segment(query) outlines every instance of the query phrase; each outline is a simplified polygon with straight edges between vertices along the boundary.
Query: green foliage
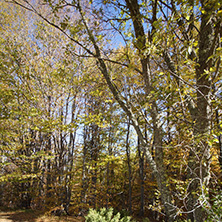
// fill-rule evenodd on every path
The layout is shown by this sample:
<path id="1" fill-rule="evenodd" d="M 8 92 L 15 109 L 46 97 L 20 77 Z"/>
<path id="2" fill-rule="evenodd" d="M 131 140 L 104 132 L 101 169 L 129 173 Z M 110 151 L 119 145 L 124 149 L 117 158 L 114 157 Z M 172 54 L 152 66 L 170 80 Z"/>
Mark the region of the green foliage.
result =
<path id="1" fill-rule="evenodd" d="M 212 200 L 213 202 L 210 210 L 208 206 L 205 206 L 205 208 L 208 213 L 208 217 L 207 221 L 211 222 L 220 221 L 222 220 L 222 192 L 218 192 L 214 197 Z"/>
<path id="2" fill-rule="evenodd" d="M 191 181 L 198 181 L 188 176 L 187 169 L 196 173 L 200 167 L 198 160 L 202 160 L 201 175 L 206 175 L 208 159 L 204 156 L 212 146 L 212 153 L 217 151 L 218 137 L 221 133 L 221 102 L 216 92 L 221 93 L 221 61 L 222 50 L 219 38 L 219 21 L 222 16 L 221 3 L 215 0 L 202 6 L 199 1 L 179 0 L 169 2 L 169 7 L 165 10 L 166 4 L 162 2 L 143 1 L 131 7 L 138 11 L 136 16 L 127 4 L 116 1 L 104 0 L 98 6 L 96 1 L 90 1 L 90 8 L 87 1 L 75 1 L 65 8 L 62 1 L 47 0 L 39 8 L 37 1 L 30 1 L 30 7 L 36 8 L 43 19 L 20 7 L 0 0 L 0 142 L 0 201 L 5 205 L 39 208 L 50 208 L 64 203 L 70 206 L 76 214 L 96 205 L 114 207 L 109 209 L 90 210 L 86 221 L 131 221 L 122 208 L 130 209 L 126 204 L 131 202 L 134 214 L 139 210 L 139 189 L 144 187 L 144 195 L 151 203 L 146 201 L 150 208 L 160 213 L 164 211 L 160 193 L 154 180 L 149 167 L 154 163 L 168 170 L 161 175 L 167 175 L 167 179 L 161 179 L 174 195 L 172 204 L 180 209 L 184 209 L 183 202 L 189 192 L 197 194 L 201 189 L 188 191 L 187 187 L 196 187 L 200 184 L 191 185 Z M 141 180 L 142 172 L 136 145 L 137 137 L 142 133 L 145 140 L 147 154 L 152 146 L 153 163 L 149 158 L 144 162 L 144 185 Z M 221 220 L 222 202 L 220 195 L 216 195 L 205 208 L 209 215 L 208 221 Z M 205 34 L 202 14 L 210 14 L 209 24 L 216 29 L 211 31 L 216 35 L 210 37 L 216 41 L 201 43 L 201 36 Z M 215 98 L 203 109 L 197 93 L 205 86 L 212 90 L 202 98 Z M 132 113 L 134 117 L 130 119 L 130 125 L 138 126 L 137 130 L 129 129 L 129 146 L 126 151 L 127 130 L 126 126 L 127 114 L 130 118 Z M 210 170 L 215 174 L 220 175 L 218 155 L 212 155 L 213 166 Z M 210 57 L 204 62 L 208 65 L 197 79 L 199 61 L 205 60 L 206 55 Z M 202 127 L 208 128 L 204 123 L 211 116 L 212 133 L 206 136 Z M 201 45 L 210 46 L 211 50 L 202 58 Z M 197 111 L 208 110 L 212 112 L 208 118 L 204 112 L 198 117 Z M 215 109 L 219 110 L 218 121 L 214 117 Z M 114 87 L 119 97 L 109 92 Z M 201 128 L 200 136 L 192 129 Z M 194 158 L 191 153 L 195 146 L 197 151 Z M 164 158 L 158 155 L 158 150 L 163 150 Z M 132 182 L 133 186 L 131 198 L 129 193 Z M 103 84 L 110 77 L 111 84 Z M 125 104 L 124 113 L 120 108 Z M 210 3 L 212 9 L 207 11 Z M 61 210 L 56 208 L 55 214 Z M 120 37 L 126 42 L 119 41 Z M 112 209 L 117 208 L 119 213 Z M 150 219 L 144 218 L 144 222 Z"/>
<path id="3" fill-rule="evenodd" d="M 90 209 L 88 215 L 85 217 L 86 221 L 87 222 L 130 222 L 131 220 L 132 219 L 128 216 L 124 216 L 124 217 L 120 219 L 120 217 L 121 217 L 119 212 L 116 214 L 113 213 L 113 208 L 105 209 L 107 208 L 101 208 L 101 209 L 97 211 L 98 210 Z"/>
<path id="4" fill-rule="evenodd" d="M 150 222 L 150 219 L 146 217 L 147 218 L 143 218 L 142 222 Z"/>
<path id="5" fill-rule="evenodd" d="M 188 220 L 180 219 L 175 222 L 191 222 L 191 220 Z"/>

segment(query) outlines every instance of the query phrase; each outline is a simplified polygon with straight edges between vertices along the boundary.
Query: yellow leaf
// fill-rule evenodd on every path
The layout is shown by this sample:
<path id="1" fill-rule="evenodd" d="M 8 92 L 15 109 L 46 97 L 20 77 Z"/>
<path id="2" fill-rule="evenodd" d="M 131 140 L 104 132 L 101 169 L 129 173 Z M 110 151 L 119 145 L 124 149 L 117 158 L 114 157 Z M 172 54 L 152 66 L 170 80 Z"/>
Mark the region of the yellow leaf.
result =
<path id="1" fill-rule="evenodd" d="M 217 14 L 217 16 L 221 16 L 222 18 L 222 10 L 219 10 Z"/>

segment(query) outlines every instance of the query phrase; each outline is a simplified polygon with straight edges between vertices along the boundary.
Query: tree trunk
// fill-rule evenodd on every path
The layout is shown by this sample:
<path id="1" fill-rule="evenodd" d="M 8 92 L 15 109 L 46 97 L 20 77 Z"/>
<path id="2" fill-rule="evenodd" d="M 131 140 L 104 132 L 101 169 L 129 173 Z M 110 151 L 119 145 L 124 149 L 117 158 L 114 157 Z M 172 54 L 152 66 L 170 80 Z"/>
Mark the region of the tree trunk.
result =
<path id="1" fill-rule="evenodd" d="M 87 183 L 88 185 L 87 170 L 87 165 L 86 167 L 87 161 L 88 144 L 88 133 L 86 128 L 87 128 L 85 125 L 84 132 L 84 142 L 83 149 L 82 166 L 82 184 L 81 199 L 81 203 L 85 204 L 87 203 L 86 194 L 86 192 L 88 187 Z M 83 210 L 82 208 L 81 210 Z"/>
<path id="2" fill-rule="evenodd" d="M 154 130 L 154 136 L 156 139 L 156 146 L 160 151 L 157 155 L 156 161 L 154 161 L 152 156 L 149 150 L 149 146 L 145 140 L 138 121 L 131 109 L 133 107 L 128 107 L 124 101 L 121 95 L 113 83 L 111 79 L 106 65 L 104 60 L 102 59 L 100 49 L 97 44 L 96 40 L 91 31 L 83 14 L 81 6 L 80 1 L 78 1 L 78 6 L 80 14 L 90 40 L 94 48 L 95 52 L 94 56 L 97 60 L 97 65 L 102 74 L 105 79 L 107 84 L 115 99 L 131 121 L 134 128 L 140 140 L 142 149 L 144 149 L 148 163 L 149 163 L 154 175 L 157 180 L 158 187 L 161 193 L 161 199 L 165 209 L 166 215 L 169 222 L 174 221 L 175 210 L 171 201 L 171 197 L 168 184 L 167 185 L 166 175 L 164 169 L 162 156 L 162 137 L 161 133 L 162 129 L 158 127 L 153 126 Z M 126 0 L 126 2 L 130 11 L 133 22 L 136 35 L 138 41 L 137 44 L 139 52 L 143 51 L 146 46 L 146 36 L 142 24 L 142 16 L 139 14 L 137 14 L 139 5 L 137 0 L 130 1 Z M 143 77 L 145 82 L 145 86 L 144 88 L 148 96 L 151 88 L 149 61 L 147 58 L 143 58 L 141 53 L 141 63 L 143 71 Z M 153 101 L 152 119 L 155 124 L 159 122 L 158 113 L 155 102 Z M 159 160 L 158 164 L 155 162 Z M 133 9 L 137 9 L 136 11 Z"/>
<path id="3" fill-rule="evenodd" d="M 218 160 L 220 165 L 221 173 L 222 171 L 222 135 L 221 132 L 218 136 L 218 142 L 219 152 L 218 157 L 219 155 Z M 219 132 L 221 131 L 219 116 L 219 110 L 216 110 L 216 119 Z"/>
<path id="4" fill-rule="evenodd" d="M 191 148 L 189 156 L 189 178 L 191 179 L 188 191 L 189 191 L 188 202 L 188 212 L 189 210 L 188 218 L 192 221 L 201 222 L 205 221 L 206 214 L 201 205 L 199 198 L 203 189 L 207 188 L 209 182 L 210 176 L 210 147 L 207 142 L 209 138 L 210 128 L 210 106 L 209 108 L 210 100 L 211 78 L 207 73 L 212 65 L 213 59 L 209 58 L 215 50 L 214 39 L 214 28 L 213 19 L 211 18 L 212 8 L 213 6 L 206 1 L 202 0 L 201 2 L 203 10 L 205 11 L 201 16 L 201 24 L 199 38 L 199 50 L 198 63 L 196 69 L 197 98 L 196 103 L 196 107 L 192 107 L 190 110 L 193 121 L 194 144 Z M 207 192 L 206 190 L 203 191 Z"/>
<path id="5" fill-rule="evenodd" d="M 138 145 L 139 162 L 139 167 L 140 183 L 140 213 L 139 213 L 142 218 L 144 215 L 144 152 L 141 150 L 139 138 L 138 137 L 138 142 L 137 147 Z"/>
<path id="6" fill-rule="evenodd" d="M 128 172 L 128 183 L 129 181 L 128 193 L 129 197 L 128 198 L 128 209 L 131 216 L 132 213 L 132 188 L 131 183 L 132 181 L 131 168 L 130 151 L 129 137 L 130 131 L 130 120 L 128 120 L 127 130 L 126 143 L 126 152 L 127 156 Z"/>
<path id="7" fill-rule="evenodd" d="M 174 221 L 175 211 L 175 209 L 172 203 L 171 195 L 170 192 L 167 180 L 167 177 L 164 164 L 163 145 L 162 143 L 163 139 L 162 130 L 159 125 L 160 125 L 160 121 L 158 116 L 157 107 L 155 102 L 153 102 L 152 113 L 153 128 L 154 134 L 154 140 L 155 158 L 158 174 L 156 174 L 156 178 L 158 187 L 161 195 L 161 200 L 164 206 L 166 214 L 167 221 Z"/>

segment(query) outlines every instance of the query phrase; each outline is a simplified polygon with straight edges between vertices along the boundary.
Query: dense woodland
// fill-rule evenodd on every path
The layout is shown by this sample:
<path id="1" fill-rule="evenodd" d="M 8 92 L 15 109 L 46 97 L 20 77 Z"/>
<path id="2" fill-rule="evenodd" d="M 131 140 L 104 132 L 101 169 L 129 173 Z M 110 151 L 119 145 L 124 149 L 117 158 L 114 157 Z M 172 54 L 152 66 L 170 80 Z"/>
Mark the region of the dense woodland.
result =
<path id="1" fill-rule="evenodd" d="M 222 221 L 222 215 L 222 77 L 221 61 L 222 57 L 222 3 L 216 0 L 55 0 L 0 0 L 0 193 L 0 207 L 36 209 L 47 211 L 62 206 L 69 215 L 85 215 L 89 208 L 113 207 L 117 211 L 134 216 L 149 217 L 151 221 Z"/>

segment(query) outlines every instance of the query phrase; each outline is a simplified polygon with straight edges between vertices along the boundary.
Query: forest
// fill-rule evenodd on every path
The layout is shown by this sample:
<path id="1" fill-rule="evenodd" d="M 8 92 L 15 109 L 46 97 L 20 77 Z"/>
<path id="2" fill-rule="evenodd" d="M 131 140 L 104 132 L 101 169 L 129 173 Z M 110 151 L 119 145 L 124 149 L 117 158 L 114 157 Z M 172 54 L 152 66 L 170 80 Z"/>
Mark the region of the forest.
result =
<path id="1" fill-rule="evenodd" d="M 0 208 L 40 210 L 46 212 L 60 212 L 75 217 L 93 214 L 87 222 L 132 221 L 136 218 L 140 221 L 175 221 L 186 222 L 222 221 L 222 68 L 222 3 L 217 0 L 0 0 L 0 200 Z M 92 219 L 97 214 L 106 214 L 111 209 L 122 217 L 128 215 L 133 219 L 101 219 Z"/>

